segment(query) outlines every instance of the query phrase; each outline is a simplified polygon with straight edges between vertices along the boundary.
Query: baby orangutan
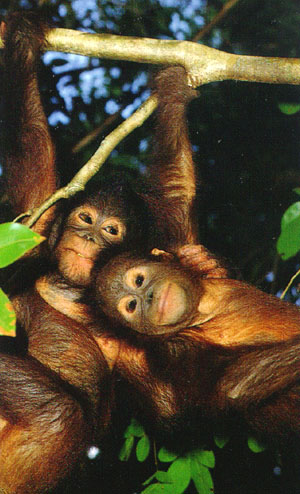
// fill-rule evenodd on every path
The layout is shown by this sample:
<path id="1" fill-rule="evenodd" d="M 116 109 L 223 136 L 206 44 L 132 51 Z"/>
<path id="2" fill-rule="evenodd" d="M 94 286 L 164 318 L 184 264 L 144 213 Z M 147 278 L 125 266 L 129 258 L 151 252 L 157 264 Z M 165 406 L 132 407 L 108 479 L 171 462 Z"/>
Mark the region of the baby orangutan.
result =
<path id="1" fill-rule="evenodd" d="M 264 343 L 288 339 L 300 333 L 300 310 L 294 305 L 280 300 L 274 296 L 267 294 L 244 282 L 226 278 L 226 270 L 221 268 L 214 257 L 209 260 L 207 251 L 203 252 L 203 246 L 194 246 L 195 255 L 194 260 L 191 254 L 192 247 L 180 249 L 181 255 L 181 263 L 166 254 L 152 256 L 144 259 L 127 254 L 114 258 L 96 275 L 96 297 L 105 313 L 120 324 L 140 333 L 151 335 L 183 332 L 193 334 L 217 344 L 228 345 Z M 197 265 L 197 250 L 204 262 Z"/>
<path id="2" fill-rule="evenodd" d="M 166 256 L 136 257 L 130 254 L 124 254 L 116 257 L 95 273 L 94 287 L 96 300 L 118 333 L 118 339 L 122 341 L 115 365 L 115 372 L 121 376 L 127 384 L 130 393 L 134 392 L 143 417 L 152 429 L 173 434 L 187 426 L 201 432 L 227 422 L 236 427 L 240 420 L 244 426 L 269 440 L 287 441 L 300 435 L 300 313 L 297 307 L 264 293 L 245 283 L 230 279 L 210 278 L 210 272 L 193 272 Z"/>

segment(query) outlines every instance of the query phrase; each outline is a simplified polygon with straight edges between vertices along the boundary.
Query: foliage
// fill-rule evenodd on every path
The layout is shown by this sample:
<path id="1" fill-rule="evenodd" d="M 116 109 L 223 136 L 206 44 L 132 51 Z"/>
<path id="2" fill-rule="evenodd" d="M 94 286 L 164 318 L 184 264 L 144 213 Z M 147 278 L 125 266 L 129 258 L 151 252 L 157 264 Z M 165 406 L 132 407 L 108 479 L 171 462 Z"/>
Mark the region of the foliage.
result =
<path id="1" fill-rule="evenodd" d="M 6 267 L 21 257 L 27 252 L 39 244 L 45 239 L 25 226 L 17 223 L 5 223 L 0 225 L 0 268 Z M 0 335 L 5 335 L 14 336 L 16 319 L 12 306 L 4 293 L 0 288 Z"/>
<path id="2" fill-rule="evenodd" d="M 270 289 L 266 276 L 276 261 L 274 239 L 279 235 L 280 217 L 291 202 L 292 188 L 299 185 L 298 168 L 299 146 L 298 129 L 299 113 L 289 114 L 299 107 L 299 87 L 255 84 L 228 81 L 202 87 L 199 99 L 191 104 L 189 116 L 191 138 L 195 149 L 195 160 L 199 175 L 199 223 L 202 242 L 210 248 L 231 259 L 241 270 L 244 278 Z M 148 76 L 152 69 L 146 65 L 113 60 L 90 59 L 73 55 L 47 53 L 44 58 L 46 63 L 41 69 L 41 84 L 46 109 L 57 145 L 57 154 L 62 183 L 66 182 L 93 153 L 101 140 L 112 129 L 112 124 L 106 125 L 107 118 L 119 110 L 113 125 L 117 124 L 146 98 Z M 59 27 L 88 29 L 98 32 L 158 38 L 191 40 L 220 10 L 225 2 L 214 0 L 194 2 L 171 0 L 122 0 L 118 1 L 48 0 L 38 3 Z M 224 19 L 209 32 L 202 41 L 206 44 L 227 51 L 252 55 L 298 57 L 300 53 L 299 6 L 294 0 L 283 2 L 240 0 Z M 151 151 L 150 141 L 152 122 L 148 122 L 119 145 L 112 155 L 112 162 L 121 170 L 134 167 L 136 171 L 143 171 Z M 280 262 L 271 288 L 276 291 L 283 286 L 291 266 Z M 2 0 L 0 10 L 4 15 L 7 8 L 23 6 L 30 8 L 36 4 L 35 0 Z M 100 134 L 77 152 L 71 151 L 81 138 L 101 127 Z M 110 167 L 108 163 L 100 173 L 106 174 Z"/>
<path id="3" fill-rule="evenodd" d="M 16 317 L 12 306 L 8 298 L 1 288 L 0 290 L 0 335 L 15 336 L 16 322 Z"/>
<path id="4" fill-rule="evenodd" d="M 299 201 L 292 204 L 286 211 L 282 217 L 281 224 L 281 233 L 277 242 L 277 251 L 285 261 L 296 254 L 300 249 L 300 203 Z"/>
<path id="5" fill-rule="evenodd" d="M 134 419 L 132 419 L 131 422 L 125 431 L 124 434 L 125 441 L 119 454 L 119 459 L 122 461 L 127 461 L 129 458 L 133 448 L 134 444 L 135 438 L 139 438 L 136 448 L 136 454 L 138 461 L 144 461 L 147 457 L 149 453 L 150 447 L 149 443 L 149 439 L 144 430 L 142 426 Z"/>
<path id="6" fill-rule="evenodd" d="M 186 453 L 180 455 L 169 450 L 164 447 L 160 447 L 155 461 L 156 471 L 142 485 L 146 488 L 141 491 L 141 494 L 181 494 L 185 493 L 190 485 L 194 485 L 197 493 L 202 494 L 211 494 L 214 490 L 214 485 L 210 469 L 214 469 L 215 465 L 215 455 L 213 451 L 205 448 L 194 449 Z M 149 459 L 151 445 L 150 440 L 141 424 L 134 417 L 124 432 L 124 442 L 119 454 L 120 461 L 128 461 L 135 446 L 136 457 L 139 462 L 143 462 Z M 251 452 L 258 453 L 265 451 L 266 447 L 254 437 L 248 437 L 248 446 Z M 216 436 L 214 439 L 217 446 L 222 449 L 230 441 L 228 437 Z M 154 443 L 154 456 L 156 456 L 156 446 Z M 165 464 L 169 464 L 167 470 L 163 469 Z"/>
<path id="7" fill-rule="evenodd" d="M 266 448 L 266 446 L 253 437 L 249 437 L 248 440 L 248 446 L 251 451 L 255 453 L 259 453 L 265 450 Z"/>
<path id="8" fill-rule="evenodd" d="M 276 292 L 283 287 L 299 261 L 298 224 L 297 210 L 292 209 L 292 218 L 284 226 L 278 246 L 286 261 L 278 263 L 274 244 L 279 234 L 281 217 L 293 201 L 293 188 L 300 185 L 299 162 L 300 150 L 299 127 L 299 87 L 256 84 L 231 81 L 202 86 L 199 99 L 192 102 L 189 113 L 190 134 L 194 149 L 194 156 L 199 178 L 199 222 L 201 241 L 211 249 L 232 260 L 240 269 L 244 278 L 259 284 L 263 288 Z M 99 143 L 112 128 L 112 124 L 106 125 L 107 118 L 120 109 L 113 126 L 115 126 L 146 98 L 148 75 L 153 70 L 148 65 L 109 60 L 90 60 L 83 57 L 53 53 L 44 57 L 46 64 L 41 66 L 41 86 L 46 110 L 57 147 L 57 158 L 62 184 L 66 183 L 94 152 Z M 225 1 L 151 0 L 46 0 L 1 0 L 0 14 L 5 15 L 8 9 L 21 7 L 30 8 L 38 4 L 45 10 L 47 17 L 60 27 L 134 36 L 143 36 L 165 39 L 192 39 L 224 5 Z M 300 57 L 300 17 L 299 2 L 295 0 L 281 2 L 252 0 L 240 0 L 227 16 L 206 35 L 202 42 L 221 50 L 252 55 Z M 299 480 L 293 486 L 290 474 L 273 475 L 273 460 L 269 452 L 248 456 L 249 450 L 240 443 L 232 453 L 224 438 L 217 438 L 215 444 L 224 446 L 216 452 L 217 461 L 214 473 L 216 492 L 229 492 L 235 494 L 254 492 L 259 494 L 280 492 L 284 494 L 298 492 Z M 118 168 L 144 172 L 151 150 L 152 120 L 123 141 L 112 154 L 110 163 L 104 166 L 101 173 L 107 174 L 112 163 Z M 84 486 L 74 483 L 69 489 L 72 494 L 98 492 L 100 484 L 104 493 L 121 492 L 125 494 L 136 492 L 136 484 L 128 478 L 129 460 L 119 479 L 115 469 L 111 475 L 111 457 L 105 466 L 109 473 L 107 481 L 102 473 L 103 465 L 90 462 Z M 129 457 L 134 445 L 140 443 L 138 457 L 142 459 L 146 457 L 149 444 L 144 433 L 140 435 L 129 434 L 124 454 Z M 72 151 L 79 140 L 96 129 L 100 129 L 99 136 L 77 152 Z M 133 477 L 138 477 L 138 469 L 134 464 Z M 162 476 L 150 485 L 162 484 Z M 271 284 L 266 277 L 270 272 L 273 276 Z M 145 465 L 145 461 L 138 464 L 140 469 Z"/>
<path id="9" fill-rule="evenodd" d="M 201 494 L 210 494 L 213 490 L 213 481 L 209 469 L 214 468 L 215 464 L 214 452 L 201 449 L 197 449 L 180 456 L 167 450 L 164 446 L 158 451 L 157 460 L 161 463 L 171 463 L 167 470 L 157 469 L 155 473 L 142 484 L 147 487 L 140 494 L 158 494 L 162 493 L 169 494 L 180 494 L 184 493 L 191 482 L 193 482 L 197 492 Z M 136 446 L 136 456 L 138 461 L 142 462 L 146 460 L 150 452 L 150 441 L 143 428 L 135 419 L 132 419 L 130 424 L 125 431 L 124 436 L 125 440 L 120 452 L 119 457 L 120 461 L 128 461 L 136 440 L 138 439 Z"/>
<path id="10" fill-rule="evenodd" d="M 278 106 L 281 112 L 287 115 L 292 115 L 300 111 L 300 104 L 298 103 L 279 103 L 279 105 Z"/>
<path id="11" fill-rule="evenodd" d="M 40 244 L 45 239 L 25 226 L 20 224 L 11 222 L 12 223 L 5 223 L 0 225 L 0 268 L 6 267 L 14 262 L 21 257 L 28 251 Z"/>
<path id="12" fill-rule="evenodd" d="M 229 440 L 229 437 L 227 436 L 228 437 L 216 435 L 214 437 L 214 441 L 217 447 L 221 449 L 225 447 Z"/>

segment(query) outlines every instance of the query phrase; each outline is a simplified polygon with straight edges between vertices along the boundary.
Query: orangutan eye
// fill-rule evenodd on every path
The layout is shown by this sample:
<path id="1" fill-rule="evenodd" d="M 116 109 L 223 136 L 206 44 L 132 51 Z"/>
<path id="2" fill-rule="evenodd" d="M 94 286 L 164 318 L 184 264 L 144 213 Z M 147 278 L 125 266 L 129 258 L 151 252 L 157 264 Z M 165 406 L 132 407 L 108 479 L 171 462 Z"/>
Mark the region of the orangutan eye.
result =
<path id="1" fill-rule="evenodd" d="M 107 233 L 108 233 L 112 235 L 118 235 L 118 229 L 112 226 L 109 225 L 103 228 Z"/>
<path id="2" fill-rule="evenodd" d="M 127 308 L 127 312 L 132 313 L 135 311 L 137 305 L 137 301 L 134 299 L 133 299 L 128 303 Z"/>
<path id="3" fill-rule="evenodd" d="M 142 275 L 138 275 L 136 278 L 135 283 L 137 287 L 141 287 L 143 284 L 144 280 L 144 276 Z"/>
<path id="4" fill-rule="evenodd" d="M 93 222 L 91 216 L 89 214 L 85 213 L 80 213 L 79 216 L 80 219 L 85 223 L 92 225 Z"/>

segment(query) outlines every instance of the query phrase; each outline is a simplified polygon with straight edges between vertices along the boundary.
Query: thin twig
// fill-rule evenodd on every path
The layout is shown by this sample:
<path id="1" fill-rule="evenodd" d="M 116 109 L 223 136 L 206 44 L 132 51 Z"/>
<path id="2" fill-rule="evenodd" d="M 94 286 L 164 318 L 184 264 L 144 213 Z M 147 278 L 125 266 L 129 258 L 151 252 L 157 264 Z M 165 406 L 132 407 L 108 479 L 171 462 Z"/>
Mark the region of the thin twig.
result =
<path id="1" fill-rule="evenodd" d="M 152 95 L 141 106 L 137 111 L 115 129 L 104 139 L 96 152 L 66 186 L 58 190 L 39 207 L 34 211 L 32 215 L 25 223 L 30 228 L 48 208 L 61 199 L 66 199 L 72 196 L 78 192 L 84 189 L 88 181 L 97 173 L 112 151 L 120 142 L 136 128 L 142 125 L 146 119 L 150 116 L 157 106 L 157 100 L 156 96 Z"/>
<path id="2" fill-rule="evenodd" d="M 120 114 L 121 110 L 113 115 L 107 118 L 105 122 L 89 133 L 78 142 L 72 149 L 72 153 L 78 153 L 82 148 L 86 146 L 96 138 L 103 130 L 107 126 L 112 124 L 117 118 Z M 197 41 L 203 38 L 217 23 L 221 21 L 224 16 L 226 16 L 229 11 L 239 0 L 229 0 L 216 15 L 208 25 L 203 28 L 193 37 L 192 41 Z"/>
<path id="3" fill-rule="evenodd" d="M 121 114 L 121 110 L 119 110 L 119 111 L 110 116 L 100 125 L 94 129 L 77 142 L 73 147 L 71 151 L 74 155 L 75 154 L 79 152 L 102 133 L 104 129 L 113 123 L 120 115 Z"/>
<path id="4" fill-rule="evenodd" d="M 296 278 L 300 273 L 300 268 L 291 278 L 288 284 L 283 292 L 280 297 L 280 299 L 284 299 L 285 296 L 290 287 Z"/>
<path id="5" fill-rule="evenodd" d="M 215 16 L 211 21 L 209 24 L 208 24 L 202 29 L 193 37 L 192 41 L 196 42 L 197 41 L 204 38 L 211 30 L 211 29 L 223 19 L 231 9 L 233 7 L 237 4 L 239 0 L 229 0 Z"/>

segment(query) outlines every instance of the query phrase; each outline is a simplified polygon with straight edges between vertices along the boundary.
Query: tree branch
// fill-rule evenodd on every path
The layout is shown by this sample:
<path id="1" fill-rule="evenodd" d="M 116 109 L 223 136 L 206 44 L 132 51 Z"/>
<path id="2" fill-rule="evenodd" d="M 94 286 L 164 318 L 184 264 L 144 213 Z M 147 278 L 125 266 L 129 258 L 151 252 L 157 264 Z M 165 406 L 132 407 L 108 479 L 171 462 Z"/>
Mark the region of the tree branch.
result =
<path id="1" fill-rule="evenodd" d="M 55 28 L 48 33 L 46 49 L 61 52 L 67 52 L 108 59 L 131 61 L 150 64 L 181 65 L 185 67 L 189 75 L 191 84 L 195 87 L 215 81 L 232 80 L 285 84 L 300 84 L 300 59 L 287 58 L 247 56 L 231 54 L 189 41 L 161 40 L 105 34 L 93 34 L 67 29 Z"/>
<path id="2" fill-rule="evenodd" d="M 161 40 L 104 34 L 93 34 L 67 29 L 55 28 L 48 33 L 45 50 L 74 53 L 83 55 L 108 59 L 131 61 L 150 64 L 177 65 L 184 66 L 187 72 L 189 83 L 194 87 L 215 81 L 233 80 L 285 84 L 300 84 L 300 59 L 276 58 L 237 55 L 228 53 L 193 42 L 183 41 Z M 157 106 L 156 96 L 151 96 L 134 114 L 103 140 L 98 150 L 86 164 L 75 176 L 68 185 L 60 189 L 40 207 L 36 209 L 25 224 L 32 226 L 45 210 L 62 198 L 67 198 L 84 189 L 87 182 L 100 168 L 111 152 L 120 141 L 148 118 Z M 228 2 L 230 7 L 236 2 Z M 4 45 L 0 39 L 0 48 Z"/>
<path id="3" fill-rule="evenodd" d="M 198 41 L 207 35 L 215 25 L 217 25 L 227 14 L 238 2 L 240 0 L 228 0 L 223 6 L 221 10 L 215 15 L 213 19 L 196 34 L 193 39 L 194 42 Z"/>
<path id="4" fill-rule="evenodd" d="M 146 119 L 150 116 L 157 106 L 157 97 L 153 95 L 144 102 L 139 109 L 109 134 L 101 143 L 98 149 L 90 159 L 79 171 L 67 185 L 58 190 L 39 207 L 32 211 L 26 213 L 31 217 L 24 223 L 30 228 L 45 211 L 59 200 L 68 198 L 74 195 L 78 192 L 84 189 L 88 181 L 97 173 L 112 151 L 120 142 L 136 128 L 142 125 Z"/>
<path id="5" fill-rule="evenodd" d="M 71 151 L 74 155 L 75 154 L 79 152 L 86 146 L 96 139 L 106 128 L 114 123 L 116 119 L 120 116 L 121 112 L 121 110 L 120 110 L 115 113 L 107 117 L 103 123 L 94 129 L 77 142 L 73 147 Z"/>

